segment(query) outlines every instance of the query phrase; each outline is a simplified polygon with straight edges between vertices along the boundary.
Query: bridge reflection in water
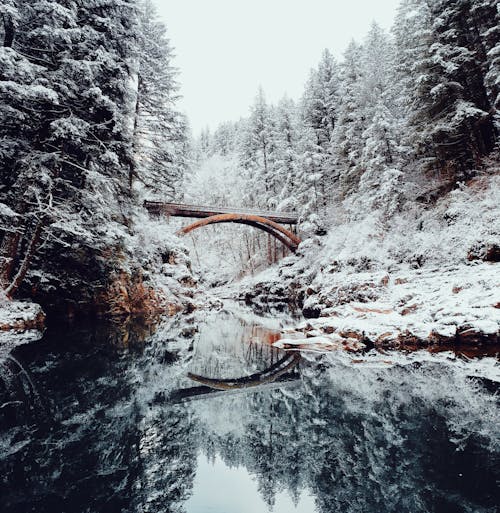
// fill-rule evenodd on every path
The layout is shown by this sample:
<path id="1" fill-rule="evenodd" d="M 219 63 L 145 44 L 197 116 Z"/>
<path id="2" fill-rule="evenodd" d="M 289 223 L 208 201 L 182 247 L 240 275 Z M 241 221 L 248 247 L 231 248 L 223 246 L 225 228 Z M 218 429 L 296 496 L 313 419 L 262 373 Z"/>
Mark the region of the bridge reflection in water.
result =
<path id="1" fill-rule="evenodd" d="M 65 329 L 58 336 L 48 331 L 42 341 L 17 347 L 12 355 L 29 377 L 44 403 L 35 416 L 12 402 L 29 400 L 8 387 L 0 387 L 0 509 L 1 513 L 70 511 L 74 513 L 196 513 L 212 511 L 311 513 L 445 513 L 491 513 L 496 510 L 498 471 L 498 387 L 471 378 L 459 367 L 427 361 L 418 365 L 370 367 L 336 362 L 327 355 L 303 356 L 302 361 L 280 377 L 278 373 L 294 363 L 293 358 L 269 344 L 283 327 L 278 317 L 257 318 L 246 311 L 200 312 L 172 318 L 143 344 L 107 345 L 92 325 L 85 330 Z M 193 377 L 223 390 L 199 384 L 210 392 L 193 400 L 172 400 L 179 391 L 194 388 Z M 261 383 L 256 387 L 227 389 L 227 385 L 245 385 L 245 380 Z M 231 508 L 220 508 L 222 495 Z M 278 375 L 276 381 L 266 384 L 266 377 Z M 237 485 L 252 482 L 242 493 Z"/>

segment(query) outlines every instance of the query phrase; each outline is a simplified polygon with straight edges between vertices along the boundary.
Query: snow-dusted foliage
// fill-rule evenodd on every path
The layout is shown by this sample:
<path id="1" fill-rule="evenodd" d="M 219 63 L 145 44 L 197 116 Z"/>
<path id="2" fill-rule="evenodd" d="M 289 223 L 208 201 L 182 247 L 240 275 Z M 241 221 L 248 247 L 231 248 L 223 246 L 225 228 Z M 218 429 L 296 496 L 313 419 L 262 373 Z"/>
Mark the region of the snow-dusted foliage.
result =
<path id="1" fill-rule="evenodd" d="M 130 37 L 135 29 L 136 9 L 132 2 L 93 4 L 79 6 L 72 2 L 17 2 L 19 21 L 10 47 L 0 48 L 2 69 L 0 85 L 3 137 L 0 167 L 2 175 L 2 199 L 18 214 L 17 221 L 2 239 L 2 282 L 10 295 L 21 285 L 14 272 L 26 274 L 27 269 L 17 262 L 32 260 L 40 239 L 44 238 L 46 247 L 57 251 L 71 245 L 80 235 L 84 244 L 98 249 L 114 243 L 124 234 L 128 207 L 121 199 L 124 195 L 124 169 L 127 165 L 131 133 L 127 128 L 125 84 L 128 78 L 128 67 L 133 49 Z"/>
<path id="2" fill-rule="evenodd" d="M 176 80 L 178 71 L 172 66 L 173 50 L 167 37 L 165 25 L 158 20 L 152 1 L 146 0 L 139 18 L 140 28 L 138 35 L 138 50 L 136 59 L 137 67 L 135 79 L 137 83 L 134 118 L 134 154 L 130 177 L 130 181 L 136 180 L 143 186 L 148 194 L 155 193 L 163 199 L 178 199 L 182 194 L 181 186 L 188 161 L 187 121 L 176 109 L 176 102 L 179 96 L 179 87 Z"/>
<path id="3" fill-rule="evenodd" d="M 184 171 L 186 150 L 185 123 L 174 109 L 177 92 L 170 48 L 163 25 L 157 21 L 150 3 L 127 0 L 106 0 L 95 2 L 60 0 L 30 2 L 11 0 L 2 3 L 0 29 L 0 158 L 0 283 L 10 297 L 22 287 L 26 294 L 52 306 L 71 304 L 75 307 L 97 303 L 117 274 L 132 267 L 133 242 L 142 227 L 134 222 L 143 202 L 131 185 L 135 176 L 146 184 L 159 183 L 166 195 L 171 196 Z"/>
<path id="4" fill-rule="evenodd" d="M 499 248 L 498 218 L 498 106 L 498 11 L 491 0 L 444 1 L 402 0 L 393 30 L 389 34 L 374 22 L 361 44 L 352 40 L 339 63 L 325 50 L 317 67 L 312 70 L 302 98 L 297 104 L 285 98 L 278 106 L 269 105 L 260 89 L 248 118 L 219 130 L 218 142 L 207 133 L 200 143 L 213 160 L 215 154 L 233 166 L 235 174 L 243 178 L 244 196 L 234 193 L 234 201 L 238 204 L 298 212 L 301 218 L 300 231 L 303 238 L 328 234 L 327 239 L 319 239 L 317 254 L 324 268 L 330 262 L 368 262 L 376 268 L 404 265 L 418 266 L 461 263 L 474 248 Z M 301 255 L 306 254 L 313 241 L 307 241 Z"/>

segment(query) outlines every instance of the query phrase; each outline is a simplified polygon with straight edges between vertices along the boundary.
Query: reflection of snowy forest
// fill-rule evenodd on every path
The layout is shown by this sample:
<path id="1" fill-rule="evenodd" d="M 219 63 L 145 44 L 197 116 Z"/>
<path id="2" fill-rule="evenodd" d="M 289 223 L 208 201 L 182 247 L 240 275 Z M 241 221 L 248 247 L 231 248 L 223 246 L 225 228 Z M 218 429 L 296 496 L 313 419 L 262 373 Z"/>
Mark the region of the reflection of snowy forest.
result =
<path id="1" fill-rule="evenodd" d="M 49 509 L 38 509 L 41 513 L 70 505 L 85 504 L 93 512 L 106 505 L 107 511 L 182 512 L 191 494 L 199 454 L 222 459 L 228 467 L 243 467 L 256 478 L 260 496 L 271 507 L 277 494 L 287 492 L 296 502 L 303 491 L 313 496 L 319 513 L 368 511 L 411 512 L 448 511 L 486 513 L 494 508 L 495 448 L 498 441 L 495 398 L 479 382 L 471 380 L 458 360 L 400 366 L 352 364 L 324 356 L 302 361 L 300 377 L 281 387 L 249 390 L 175 404 L 168 399 L 177 389 L 194 386 L 185 376 L 187 369 L 216 377 L 223 367 L 225 376 L 234 376 L 268 366 L 275 350 L 263 345 L 259 351 L 251 349 L 251 325 L 231 315 L 213 315 L 206 321 L 196 318 L 175 320 L 151 338 L 143 349 L 128 338 L 131 350 L 111 349 L 103 334 L 80 333 L 78 348 L 64 354 L 49 353 L 61 342 L 54 338 L 54 347 L 41 347 L 35 354 L 25 346 L 15 352 L 37 384 L 40 399 L 32 398 L 34 410 L 3 434 L 16 441 L 15 453 L 0 460 L 4 483 L 3 500 L 12 505 L 35 492 L 41 505 L 51 505 Z M 199 326 L 194 353 L 186 349 L 186 332 Z M 222 336 L 227 329 L 235 336 L 233 345 Z M 29 431 L 35 415 L 39 417 L 39 430 Z M 69 385 L 60 386 L 70 372 L 76 377 Z M 110 378 L 94 380 L 105 372 Z M 57 412 L 46 416 L 57 404 Z M 215 493 L 233 493 L 229 489 Z M 217 359 L 221 368 L 213 367 Z"/>

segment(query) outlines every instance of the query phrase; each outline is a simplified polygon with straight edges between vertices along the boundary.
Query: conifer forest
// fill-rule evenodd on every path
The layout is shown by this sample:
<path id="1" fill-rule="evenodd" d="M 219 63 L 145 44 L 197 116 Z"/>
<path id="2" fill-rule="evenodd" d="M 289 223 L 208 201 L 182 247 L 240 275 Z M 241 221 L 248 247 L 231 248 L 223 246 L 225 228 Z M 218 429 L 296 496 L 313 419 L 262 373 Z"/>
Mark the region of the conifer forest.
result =
<path id="1" fill-rule="evenodd" d="M 391 25 L 351 14 L 350 7 L 336 0 L 249 2 L 241 0 L 0 0 L 0 512 L 18 513 L 496 513 L 500 507 L 500 88 L 500 4 L 498 0 L 401 0 L 391 3 L 353 0 L 353 6 L 390 15 Z M 294 26 L 305 53 L 320 31 L 332 48 L 318 48 L 297 96 L 283 75 L 281 100 L 255 77 L 253 101 L 224 121 L 208 119 L 199 128 L 186 109 L 194 89 L 207 107 L 219 101 L 210 84 L 229 100 L 247 98 L 234 80 L 246 67 L 262 65 L 258 40 L 269 36 L 300 65 L 286 28 Z M 321 22 L 333 13 L 348 35 L 344 47 L 336 47 Z M 188 88 L 187 41 L 196 49 L 195 82 Z M 227 52 L 209 52 L 211 39 L 227 30 Z M 255 41 L 238 34 L 237 23 L 249 25 Z M 191 8 L 185 25 L 172 13 Z M 211 37 L 197 31 L 201 19 Z"/>

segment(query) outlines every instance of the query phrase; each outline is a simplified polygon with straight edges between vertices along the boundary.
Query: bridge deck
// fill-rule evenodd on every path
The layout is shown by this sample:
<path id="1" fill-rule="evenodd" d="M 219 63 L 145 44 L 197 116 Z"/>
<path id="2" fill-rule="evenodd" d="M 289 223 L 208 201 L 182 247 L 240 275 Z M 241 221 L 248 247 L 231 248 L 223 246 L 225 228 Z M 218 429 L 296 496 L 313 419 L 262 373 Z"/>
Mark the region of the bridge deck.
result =
<path id="1" fill-rule="evenodd" d="M 298 215 L 294 213 L 261 211 L 237 208 L 194 205 L 189 205 L 174 203 L 168 203 L 156 201 L 145 201 L 144 206 L 151 214 L 160 215 L 167 215 L 175 217 L 202 218 L 206 218 L 221 214 L 238 214 L 259 216 L 281 224 L 294 225 L 298 223 Z"/>

